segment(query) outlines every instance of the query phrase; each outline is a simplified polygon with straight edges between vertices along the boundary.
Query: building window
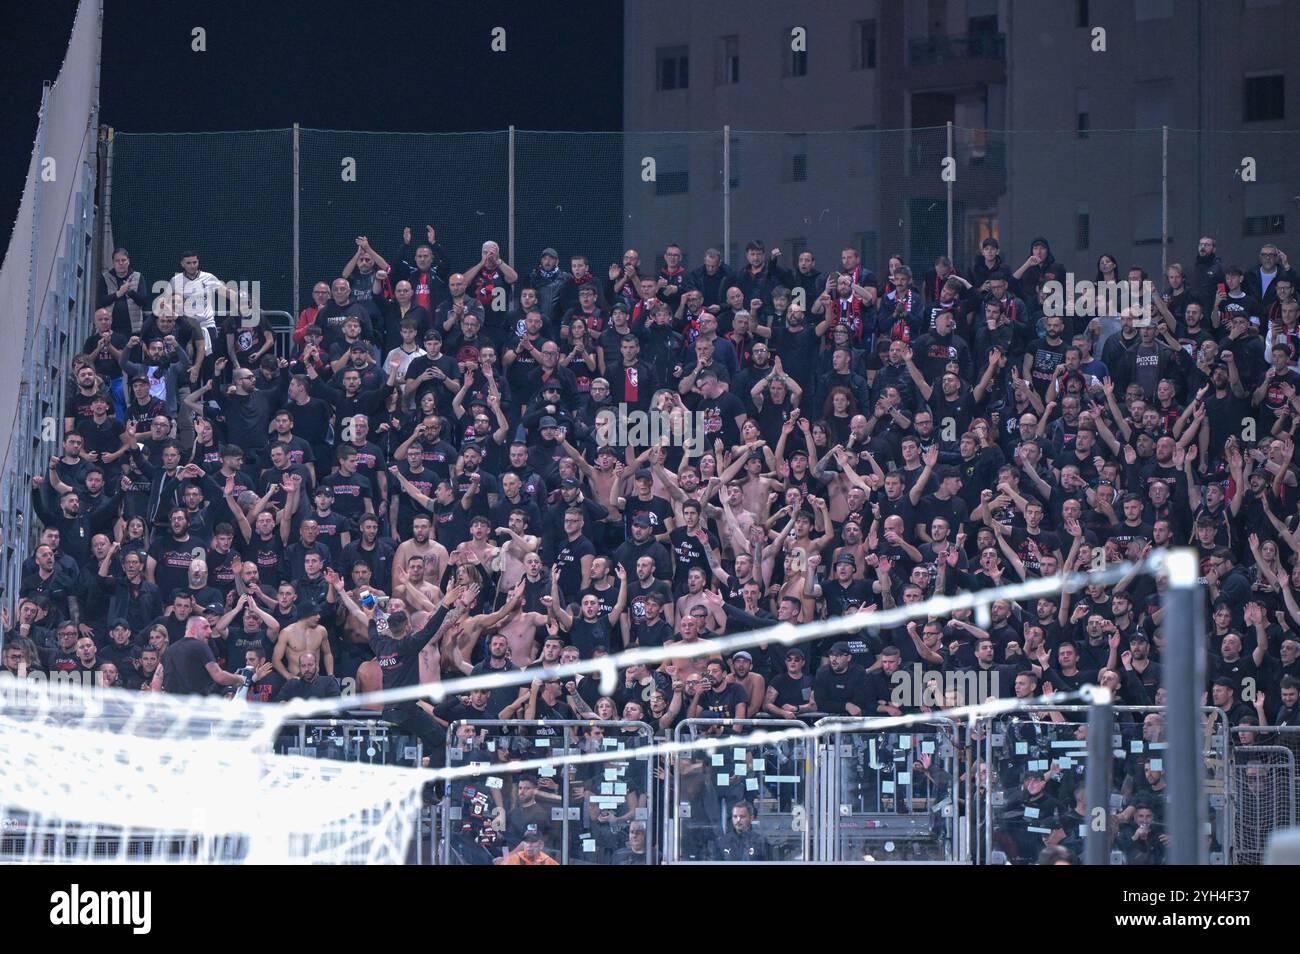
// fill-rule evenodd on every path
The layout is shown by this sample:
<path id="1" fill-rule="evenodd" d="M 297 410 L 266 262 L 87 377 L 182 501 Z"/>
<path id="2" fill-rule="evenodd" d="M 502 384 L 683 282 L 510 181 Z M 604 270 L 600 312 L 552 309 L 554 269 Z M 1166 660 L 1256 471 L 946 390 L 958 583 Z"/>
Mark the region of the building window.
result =
<path id="1" fill-rule="evenodd" d="M 854 39 L 852 63 L 852 70 L 871 70 L 876 68 L 877 62 L 877 20 L 867 20 L 857 21 L 854 26 Z"/>
<path id="2" fill-rule="evenodd" d="M 1284 118 L 1284 78 L 1282 74 L 1261 76 L 1246 76 L 1244 83 L 1244 121 L 1252 122 L 1280 120 Z"/>
<path id="3" fill-rule="evenodd" d="M 739 36 L 732 35 L 718 38 L 715 46 L 716 72 L 715 81 L 717 85 L 732 85 L 740 83 L 739 64 Z"/>
<path id="4" fill-rule="evenodd" d="M 656 65 L 657 89 L 661 91 L 687 89 L 689 84 L 689 62 L 688 47 L 659 48 L 656 52 Z"/>
<path id="5" fill-rule="evenodd" d="M 1243 237 L 1250 237 L 1285 234 L 1285 217 L 1281 214 L 1274 215 L 1252 216 L 1244 218 L 1243 229 Z"/>
<path id="6" fill-rule="evenodd" d="M 1076 219 L 1076 249 L 1081 251 L 1089 249 L 1090 244 L 1090 215 L 1086 212 L 1078 212 Z"/>
<path id="7" fill-rule="evenodd" d="M 689 191 L 689 150 L 683 146 L 664 147 L 659 153 L 657 164 L 655 190 L 657 196 L 684 194 Z"/>
<path id="8" fill-rule="evenodd" d="M 794 26 L 783 31 L 781 41 L 784 47 L 783 66 L 783 75 L 787 78 L 794 78 L 806 76 L 808 71 L 808 55 L 806 49 L 800 50 L 792 49 Z"/>
<path id="9" fill-rule="evenodd" d="M 783 163 L 783 174 L 782 178 L 784 182 L 803 182 L 807 180 L 807 166 L 808 162 L 807 139 L 807 134 L 789 134 L 785 137 Z"/>

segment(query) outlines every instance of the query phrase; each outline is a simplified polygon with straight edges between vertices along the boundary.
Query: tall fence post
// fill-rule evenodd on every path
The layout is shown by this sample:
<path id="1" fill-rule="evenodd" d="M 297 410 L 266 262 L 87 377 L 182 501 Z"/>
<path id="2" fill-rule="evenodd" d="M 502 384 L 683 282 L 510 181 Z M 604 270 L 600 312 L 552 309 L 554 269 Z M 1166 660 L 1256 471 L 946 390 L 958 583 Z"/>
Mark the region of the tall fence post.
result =
<path id="1" fill-rule="evenodd" d="M 723 125 L 723 175 L 722 179 L 723 191 L 723 241 L 722 254 L 724 262 L 729 261 L 731 242 L 731 212 L 730 179 L 731 158 L 730 151 L 730 125 Z"/>
<path id="2" fill-rule="evenodd" d="M 515 136 L 516 130 L 514 125 L 509 125 L 508 130 L 508 232 L 507 241 L 508 247 L 507 252 L 509 261 L 518 269 L 519 264 L 516 260 L 515 240 L 516 236 L 515 221 L 516 198 L 515 191 Z"/>
<path id="3" fill-rule="evenodd" d="M 1168 128 L 1166 124 L 1162 129 L 1161 218 L 1161 282 L 1166 272 L 1169 242 L 1168 211 Z"/>
<path id="4" fill-rule="evenodd" d="M 1109 863 L 1109 825 L 1111 781 L 1113 754 L 1113 712 L 1109 698 L 1102 702 L 1094 700 L 1089 708 L 1086 741 L 1087 763 L 1086 775 L 1087 831 L 1085 837 L 1085 864 L 1103 866 Z"/>
<path id="5" fill-rule="evenodd" d="M 953 259 L 953 224 L 954 212 L 953 208 L 954 194 L 954 174 L 950 174 L 946 186 L 946 255 L 951 263 Z M 956 165 L 954 151 L 954 129 L 952 121 L 947 121 L 946 126 L 946 155 L 954 164 L 954 173 Z"/>
<path id="6" fill-rule="evenodd" d="M 1200 700 L 1205 682 L 1204 596 L 1198 583 L 1199 567 L 1195 553 L 1190 548 L 1170 551 L 1166 564 L 1168 586 L 1164 594 L 1165 684 L 1170 687 L 1166 717 L 1168 744 L 1168 808 L 1165 815 L 1170 840 L 1168 862 L 1173 865 L 1207 864 L 1206 809 L 1202 783 L 1203 741 L 1204 730 Z"/>
<path id="7" fill-rule="evenodd" d="M 300 127 L 296 121 L 292 128 L 292 174 L 293 260 L 292 319 L 295 323 L 300 312 L 300 165 Z"/>

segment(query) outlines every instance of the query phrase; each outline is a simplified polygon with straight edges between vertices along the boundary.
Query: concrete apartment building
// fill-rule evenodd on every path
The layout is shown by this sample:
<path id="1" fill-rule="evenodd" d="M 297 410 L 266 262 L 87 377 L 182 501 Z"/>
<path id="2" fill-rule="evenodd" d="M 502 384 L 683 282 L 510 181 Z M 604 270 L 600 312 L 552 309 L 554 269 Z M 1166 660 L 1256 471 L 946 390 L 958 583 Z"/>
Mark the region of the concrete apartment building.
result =
<path id="1" fill-rule="evenodd" d="M 956 259 L 966 263 L 984 235 L 995 234 L 1018 265 L 1035 235 L 1047 234 L 1058 257 L 1086 271 L 1103 251 L 1155 271 L 1161 266 L 1162 174 L 1167 171 L 1168 262 L 1190 259 L 1200 233 L 1215 233 L 1223 257 L 1249 267 L 1266 240 L 1284 247 L 1300 226 L 1300 70 L 1286 68 L 1286 42 L 1300 30 L 1300 0 L 861 0 L 814 0 L 794 8 L 771 1 L 625 0 L 625 237 L 658 253 L 670 239 L 683 243 L 693 264 L 707 246 L 723 244 L 723 126 L 730 131 L 730 261 L 741 258 L 745 241 L 756 236 L 791 253 L 810 247 L 824 270 L 835 265 L 840 247 L 852 243 L 878 269 L 893 252 L 924 268 L 947 247 L 948 187 L 940 172 L 948 150 L 945 123 L 953 122 L 952 242 Z M 642 181 L 643 158 L 656 158 L 655 182 Z"/>

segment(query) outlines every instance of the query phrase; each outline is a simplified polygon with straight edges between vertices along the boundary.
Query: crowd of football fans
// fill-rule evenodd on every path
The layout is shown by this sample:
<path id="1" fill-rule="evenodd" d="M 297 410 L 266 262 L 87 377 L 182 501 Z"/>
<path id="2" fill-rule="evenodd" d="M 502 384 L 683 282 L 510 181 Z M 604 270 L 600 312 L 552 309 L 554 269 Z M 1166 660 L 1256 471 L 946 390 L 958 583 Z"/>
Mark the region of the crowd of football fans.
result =
<path id="1" fill-rule="evenodd" d="M 41 542 L 24 566 L 19 602 L 4 611 L 3 669 L 18 677 L 67 672 L 124 690 L 237 694 L 262 703 L 407 686 L 474 673 L 542 667 L 638 646 L 684 647 L 718 635 L 864 612 L 1142 557 L 1154 547 L 1194 547 L 1207 597 L 1207 704 L 1233 725 L 1300 726 L 1300 575 L 1295 434 L 1300 422 L 1300 313 L 1296 273 L 1273 244 L 1248 268 L 1220 262 L 1211 238 L 1155 279 L 1110 257 L 1064 265 L 1038 237 L 1021 260 L 988 238 L 969 267 L 891 258 L 879 275 L 849 247 L 830 268 L 754 240 L 734 265 L 712 248 L 694 265 L 677 245 L 610 264 L 544 249 L 536 266 L 512 266 L 491 241 L 471 268 L 448 260 L 432 226 L 376 247 L 361 235 L 338 276 L 323 276 L 286 339 L 187 249 L 161 295 L 119 249 L 101 276 L 93 331 L 68 371 L 63 447 L 30 490 Z M 1138 571 L 1116 583 L 1026 605 L 997 601 L 984 627 L 968 612 L 791 647 L 776 643 L 726 658 L 693 654 L 623 671 L 611 696 L 595 675 L 389 705 L 383 716 L 420 739 L 440 765 L 449 727 L 464 720 L 634 720 L 666 735 L 683 719 L 914 713 L 955 701 L 897 694 L 897 671 L 976 672 L 1011 697 L 1106 683 L 1126 706 L 1162 705 L 1159 581 Z M 1014 793 L 1001 845 L 1015 861 L 1071 846 L 1082 790 L 1058 764 L 1023 761 L 997 771 Z M 511 863 L 545 863 L 554 778 L 526 777 L 468 796 Z M 1163 778 L 1151 752 L 1119 762 L 1116 844 L 1135 861 L 1160 860 Z M 591 807 L 591 818 L 610 828 L 600 860 L 647 861 L 644 792 L 630 785 L 624 810 Z M 743 792 L 721 821 L 713 858 L 766 856 Z M 1060 303 L 1067 271 L 1123 292 Z M 1151 742 L 1163 727 L 1136 719 Z M 1030 722 L 1074 721 L 1060 712 Z"/>

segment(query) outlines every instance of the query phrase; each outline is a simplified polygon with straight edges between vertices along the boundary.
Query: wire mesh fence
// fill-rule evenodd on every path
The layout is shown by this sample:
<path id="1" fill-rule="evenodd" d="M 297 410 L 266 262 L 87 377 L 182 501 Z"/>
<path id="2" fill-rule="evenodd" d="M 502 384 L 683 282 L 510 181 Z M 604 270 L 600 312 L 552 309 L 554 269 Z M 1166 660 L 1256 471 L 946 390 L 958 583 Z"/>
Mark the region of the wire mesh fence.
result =
<path id="1" fill-rule="evenodd" d="M 150 278 L 173 274 L 181 247 L 198 247 L 205 267 L 224 280 L 261 280 L 264 305 L 289 310 L 310 302 L 311 284 L 338 276 L 362 233 L 390 260 L 401 252 L 403 226 L 411 225 L 417 244 L 433 224 L 450 272 L 474 265 L 484 240 L 494 239 L 523 276 L 535 266 L 543 248 L 555 248 L 565 269 L 572 255 L 584 255 L 599 278 L 630 247 L 640 250 L 646 271 L 670 242 L 681 245 L 689 268 L 699 265 L 707 248 L 719 248 L 729 264 L 739 264 L 751 238 L 782 250 L 784 266 L 794 269 L 800 252 L 812 251 L 822 272 L 837 268 L 842 248 L 857 248 L 865 264 L 879 272 L 894 254 L 922 272 L 945 254 L 961 269 L 973 262 L 985 237 L 1000 237 L 1004 262 L 1015 270 L 1035 237 L 1048 237 L 1055 257 L 1089 279 L 1102 253 L 1158 275 L 1168 262 L 1189 262 L 1201 234 L 1215 235 L 1222 260 L 1251 266 L 1260 243 L 1282 240 L 1299 212 L 1300 132 L 1146 130 L 1014 131 L 954 127 L 798 133 L 736 130 L 636 133 L 505 131 L 453 134 L 348 132 L 302 129 L 179 135 L 115 134 L 110 164 L 113 234 Z"/>

